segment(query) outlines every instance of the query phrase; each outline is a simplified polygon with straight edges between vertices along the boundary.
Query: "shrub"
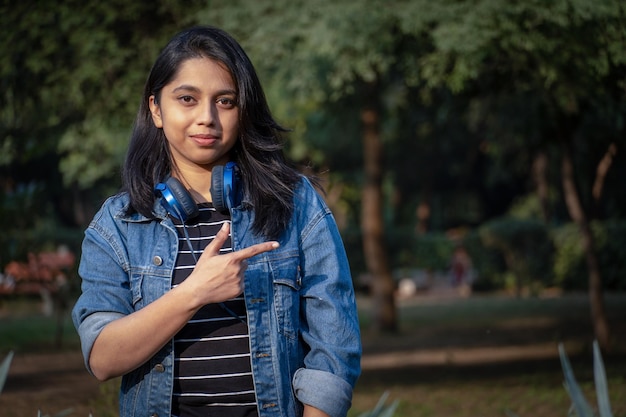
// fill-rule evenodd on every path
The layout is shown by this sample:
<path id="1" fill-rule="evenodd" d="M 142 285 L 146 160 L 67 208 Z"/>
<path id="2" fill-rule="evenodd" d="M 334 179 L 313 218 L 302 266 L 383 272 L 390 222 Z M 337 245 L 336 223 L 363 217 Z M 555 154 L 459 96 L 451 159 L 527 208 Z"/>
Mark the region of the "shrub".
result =
<path id="1" fill-rule="evenodd" d="M 0 393 L 1 393 L 4 387 L 8 374 L 11 363 L 14 355 L 13 351 L 11 351 L 5 358 L 0 366 Z"/>
<path id="2" fill-rule="evenodd" d="M 515 279 L 515 287 L 519 294 L 523 286 L 535 289 L 552 285 L 552 276 L 551 271 L 552 257 L 554 250 L 552 241 L 546 225 L 542 221 L 510 218 L 501 218 L 486 223 L 479 228 L 479 235 L 485 247 L 495 249 L 501 253 L 505 261 L 508 270 Z"/>
<path id="3" fill-rule="evenodd" d="M 501 253 L 494 249 L 485 246 L 477 230 L 474 230 L 465 235 L 462 242 L 472 260 L 473 266 L 477 274 L 472 286 L 474 291 L 490 291 L 502 288 L 504 287 L 504 279 L 506 271 L 506 265 Z"/>
<path id="4" fill-rule="evenodd" d="M 614 220 L 603 222 L 592 222 L 591 228 L 595 242 L 597 256 L 603 279 L 604 289 L 618 291 L 626 290 L 626 279 L 624 278 L 626 270 L 626 257 L 624 257 L 624 247 L 626 247 L 626 222 Z M 588 286 L 588 276 L 582 244 L 582 237 L 579 229 L 575 224 L 569 223 L 553 230 L 552 235 L 556 250 L 553 269 L 555 278 L 555 283 L 566 290 L 586 290 Z"/>
<path id="5" fill-rule="evenodd" d="M 597 402 L 597 414 L 593 409 L 584 396 L 580 387 L 575 377 L 573 370 L 566 353 L 563 344 L 559 344 L 559 354 L 565 380 L 564 385 L 572 402 L 568 415 L 579 417 L 613 417 L 608 392 L 608 388 L 605 370 L 600 350 L 597 341 L 593 342 L 593 358 L 594 378 Z M 509 417 L 518 417 L 513 413 L 509 413 Z"/>

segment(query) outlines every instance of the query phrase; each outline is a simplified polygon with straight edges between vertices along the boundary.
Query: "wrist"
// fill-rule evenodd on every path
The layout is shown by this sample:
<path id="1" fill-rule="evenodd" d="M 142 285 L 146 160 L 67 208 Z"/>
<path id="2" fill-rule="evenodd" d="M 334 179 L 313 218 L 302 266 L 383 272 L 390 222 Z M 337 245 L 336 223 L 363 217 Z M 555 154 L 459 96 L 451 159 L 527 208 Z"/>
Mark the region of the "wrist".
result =
<path id="1" fill-rule="evenodd" d="M 204 304 L 198 295 L 199 291 L 196 289 L 186 281 L 185 281 L 169 291 L 169 294 L 174 297 L 179 304 L 186 307 L 191 314 L 195 314 Z"/>

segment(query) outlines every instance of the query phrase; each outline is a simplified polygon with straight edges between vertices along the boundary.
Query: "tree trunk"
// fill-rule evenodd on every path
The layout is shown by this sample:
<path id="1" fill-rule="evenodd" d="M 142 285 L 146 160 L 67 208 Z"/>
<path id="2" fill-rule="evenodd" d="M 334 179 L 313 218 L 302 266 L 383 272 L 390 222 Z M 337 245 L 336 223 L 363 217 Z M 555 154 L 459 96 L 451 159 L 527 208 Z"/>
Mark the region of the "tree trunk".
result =
<path id="1" fill-rule="evenodd" d="M 362 193 L 362 216 L 361 225 L 363 236 L 364 257 L 368 271 L 372 278 L 373 312 L 375 330 L 383 332 L 395 332 L 397 328 L 397 317 L 395 305 L 393 278 L 389 267 L 385 242 L 382 203 L 382 144 L 380 135 L 379 114 L 374 107 L 365 107 L 361 113 L 363 129 L 364 163 L 364 183 Z"/>
<path id="2" fill-rule="evenodd" d="M 589 297 L 591 312 L 591 317 L 594 330 L 595 336 L 601 348 L 605 351 L 609 349 L 610 339 L 610 334 L 605 312 L 603 294 L 601 273 L 599 266 L 598 258 L 596 254 L 594 240 L 589 222 L 584 212 L 578 191 L 575 184 L 573 163 L 572 159 L 571 150 L 568 144 L 564 143 L 563 149 L 562 170 L 562 177 L 565 201 L 570 215 L 581 231 L 582 237 L 583 249 L 586 257 L 586 261 L 589 275 Z"/>
<path id="3" fill-rule="evenodd" d="M 601 199 L 607 174 L 613 163 L 614 158 L 617 153 L 617 146 L 613 143 L 611 143 L 608 148 L 604 156 L 598 164 L 596 171 L 596 175 L 592 189 L 592 193 L 594 205 L 595 218 L 599 218 L 601 207 Z"/>
<path id="4" fill-rule="evenodd" d="M 549 188 L 547 176 L 548 160 L 547 154 L 544 152 L 540 152 L 535 155 L 532 168 L 533 176 L 540 205 L 543 220 L 547 223 L 550 219 L 549 204 L 548 200 Z"/>

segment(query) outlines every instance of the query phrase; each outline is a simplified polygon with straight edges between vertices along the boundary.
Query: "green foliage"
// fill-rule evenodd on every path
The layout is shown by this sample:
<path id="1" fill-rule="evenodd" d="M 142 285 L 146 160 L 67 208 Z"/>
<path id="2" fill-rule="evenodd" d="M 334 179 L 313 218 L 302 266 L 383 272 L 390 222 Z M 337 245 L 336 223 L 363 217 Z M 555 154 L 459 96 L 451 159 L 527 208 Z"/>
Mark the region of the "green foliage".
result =
<path id="1" fill-rule="evenodd" d="M 3 268 L 11 259 L 26 259 L 27 252 L 31 249 L 31 245 L 33 242 L 29 239 L 25 239 L 23 235 L 25 231 L 33 228 L 35 222 L 37 209 L 41 208 L 39 199 L 37 198 L 40 188 L 32 184 L 29 186 L 19 188 L 12 193 L 5 193 L 0 195 L 0 212 L 4 214 L 0 218 L 0 222 L 3 232 L 0 236 L 0 264 Z"/>
<path id="2" fill-rule="evenodd" d="M 459 242 L 468 252 L 477 275 L 473 285 L 474 290 L 483 291 L 527 288 L 535 292 L 547 287 L 554 286 L 568 290 L 587 290 L 588 278 L 580 231 L 577 225 L 569 223 L 551 228 L 536 220 L 513 218 L 503 218 L 486 223 L 479 228 L 469 230 Z M 389 247 L 393 268 L 398 270 L 415 268 L 447 271 L 455 244 L 446 234 L 434 232 L 418 235 L 412 230 L 398 229 L 388 231 Z M 626 222 L 613 220 L 604 222 L 594 221 L 592 225 L 605 290 L 622 291 L 626 289 L 624 248 L 626 244 Z M 344 233 L 354 267 L 362 267 L 362 261 L 359 257 L 360 245 L 358 230 L 349 229 L 354 233 Z"/>
<path id="3" fill-rule="evenodd" d="M 572 367 L 566 354 L 563 345 L 559 343 L 559 352 L 562 366 L 565 377 L 565 386 L 572 400 L 574 413 L 578 417 L 596 417 L 596 415 L 584 396 L 576 380 Z M 608 389 L 605 370 L 598 343 L 594 340 L 593 349 L 594 377 L 598 407 L 599 417 L 613 417 L 608 394 Z"/>
<path id="4" fill-rule="evenodd" d="M 392 249 L 392 253 L 397 253 L 394 263 L 398 266 L 423 269 L 435 271 L 448 270 L 454 248 L 454 244 L 445 234 L 439 233 L 429 233 L 412 237 L 413 233 L 409 234 L 396 235 L 396 241 L 403 243 Z"/>
<path id="5" fill-rule="evenodd" d="M 9 154 L 28 160 L 50 153 L 58 153 L 63 161 L 60 167 L 64 174 L 66 184 L 77 183 L 86 189 L 102 178 L 115 179 L 147 73 L 159 50 L 173 33 L 193 21 L 193 13 L 203 1 L 177 2 L 166 2 L 157 7 L 152 3 L 117 0 L 106 2 L 67 0 L 62 2 L 22 2 L 3 9 L 0 29 L 1 48 L 6 59 L 0 63 L 0 75 L 3 88 L 0 94 L 0 137 L 4 138 L 2 146 Z"/>
<path id="6" fill-rule="evenodd" d="M 8 355 L 5 357 L 0 365 L 0 394 L 2 393 L 9 371 L 12 360 L 14 356 L 14 352 L 10 351 Z"/>
<path id="7" fill-rule="evenodd" d="M 567 290 L 587 288 L 587 276 L 585 266 L 585 261 L 581 241 L 581 236 L 579 228 L 575 224 L 572 223 L 561 226 L 553 231 L 553 235 L 556 248 L 554 266 L 555 282 L 561 287 Z"/>
<path id="8" fill-rule="evenodd" d="M 118 188 L 118 172 L 145 78 L 154 57 L 174 32 L 196 23 L 222 26 L 240 40 L 257 67 L 276 116 L 291 129 L 287 148 L 293 158 L 328 172 L 344 191 L 335 205 L 344 209 L 349 222 L 348 246 L 357 265 L 363 264 L 359 231 L 361 168 L 360 112 L 366 102 L 379 109 L 384 147 L 385 218 L 390 245 L 396 266 L 442 267 L 448 250 L 428 238 L 414 247 L 404 247 L 396 237 L 413 241 L 407 230 L 414 229 L 416 205 L 426 202 L 430 208 L 429 231 L 436 233 L 461 225 L 474 227 L 504 214 L 520 195 L 528 195 L 531 163 L 539 152 L 550 156 L 549 181 L 553 189 L 559 188 L 558 145 L 562 140 L 574 143 L 577 178 L 583 191 L 591 188 L 599 159 L 609 144 L 624 145 L 626 69 L 624 6 L 620 0 L 531 1 L 512 4 L 498 0 L 460 1 L 384 0 L 273 0 L 214 2 L 169 0 L 158 4 L 120 0 L 102 1 L 24 2 L 0 6 L 0 48 L 5 58 L 0 65 L 0 176 L 3 192 L 0 208 L 4 218 L 0 260 L 2 264 L 36 246 L 41 232 L 85 225 L 102 197 Z M 466 245 L 480 273 L 478 282 L 485 287 L 502 286 L 505 279 L 503 260 L 516 244 L 504 251 L 474 235 Z M 610 288 L 624 288 L 621 236 L 608 229 L 597 237 L 605 281 Z M 557 239 L 556 278 L 574 288 L 585 287 L 585 271 L 575 242 Z M 621 191 L 626 173 L 621 155 L 607 177 L 601 204 L 606 218 L 622 218 L 626 213 L 626 194 Z M 539 261 L 512 265 L 513 275 L 536 281 Z M 549 202 L 555 225 L 570 220 L 554 195 Z M 536 200 L 533 205 L 513 207 L 537 218 Z M 549 285 L 552 273 L 547 268 L 538 281 Z"/>
<path id="9" fill-rule="evenodd" d="M 602 273 L 604 289 L 622 291 L 626 288 L 626 279 L 624 279 L 624 270 L 626 270 L 626 260 L 624 256 L 626 229 L 626 222 L 614 220 L 602 222 L 597 221 L 592 223 L 591 228 L 595 240 L 600 269 Z M 555 283 L 566 290 L 586 290 L 588 286 L 588 280 L 580 230 L 576 225 L 569 223 L 554 229 L 552 234 L 555 245 L 554 269 Z"/>
<path id="10" fill-rule="evenodd" d="M 514 275 L 518 291 L 524 286 L 530 286 L 538 289 L 552 284 L 551 268 L 553 248 L 548 229 L 543 222 L 510 218 L 503 218 L 491 221 L 481 226 L 479 232 L 482 241 L 486 247 L 493 248 L 501 252 L 509 270 Z"/>
<path id="11" fill-rule="evenodd" d="M 46 199 L 47 195 L 41 184 L 30 183 L 26 186 L 18 186 L 14 192 L 0 194 L 0 213 L 4 214 L 0 218 L 0 228 L 4 231 L 0 236 L 0 273 L 11 260 L 26 261 L 29 253 L 36 253 L 42 251 L 55 251 L 59 245 L 65 245 L 74 253 L 78 253 L 82 236 L 82 231 L 64 226 L 53 214 L 54 208 L 52 202 Z"/>
<path id="12" fill-rule="evenodd" d="M 500 250 L 486 246 L 482 240 L 480 235 L 479 230 L 472 230 L 463 237 L 462 243 L 472 260 L 473 266 L 477 272 L 477 276 L 471 287 L 477 291 L 490 291 L 505 288 L 504 275 L 506 271 L 506 265 Z"/>

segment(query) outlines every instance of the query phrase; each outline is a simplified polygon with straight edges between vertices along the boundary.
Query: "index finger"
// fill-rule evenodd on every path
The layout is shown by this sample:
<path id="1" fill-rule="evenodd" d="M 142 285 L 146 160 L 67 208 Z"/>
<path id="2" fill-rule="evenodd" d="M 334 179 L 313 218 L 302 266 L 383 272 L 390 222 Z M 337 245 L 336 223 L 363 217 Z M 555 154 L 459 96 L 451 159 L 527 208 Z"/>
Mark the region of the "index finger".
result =
<path id="1" fill-rule="evenodd" d="M 259 254 L 273 250 L 279 247 L 279 243 L 274 241 L 265 242 L 253 245 L 232 253 L 230 254 L 238 260 L 244 260 L 250 258 Z"/>

